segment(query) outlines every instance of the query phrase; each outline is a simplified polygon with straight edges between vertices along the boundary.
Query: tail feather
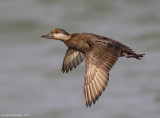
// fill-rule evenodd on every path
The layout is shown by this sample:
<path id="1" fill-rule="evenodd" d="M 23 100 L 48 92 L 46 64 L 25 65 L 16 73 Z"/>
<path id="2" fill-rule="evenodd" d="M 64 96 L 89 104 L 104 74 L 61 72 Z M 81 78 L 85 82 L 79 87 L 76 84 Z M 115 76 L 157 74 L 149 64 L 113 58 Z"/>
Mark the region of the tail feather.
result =
<path id="1" fill-rule="evenodd" d="M 124 44 L 121 50 L 122 52 L 121 51 L 121 56 L 125 56 L 127 58 L 135 58 L 139 60 L 141 60 L 142 56 L 143 58 L 145 54 L 138 54 L 133 51 L 134 50 L 125 45 Z"/>
<path id="2" fill-rule="evenodd" d="M 139 60 L 141 60 L 141 58 L 146 54 L 138 54 L 133 51 L 134 50 L 129 47 L 117 41 L 111 39 L 107 39 L 110 41 L 115 43 L 113 44 L 120 46 L 121 50 L 121 55 L 119 56 L 125 56 L 127 58 L 135 58 Z"/>
<path id="3" fill-rule="evenodd" d="M 146 54 L 139 54 L 126 52 L 122 52 L 122 55 L 126 57 L 127 58 L 135 58 L 139 60 L 141 60 L 141 58 Z"/>

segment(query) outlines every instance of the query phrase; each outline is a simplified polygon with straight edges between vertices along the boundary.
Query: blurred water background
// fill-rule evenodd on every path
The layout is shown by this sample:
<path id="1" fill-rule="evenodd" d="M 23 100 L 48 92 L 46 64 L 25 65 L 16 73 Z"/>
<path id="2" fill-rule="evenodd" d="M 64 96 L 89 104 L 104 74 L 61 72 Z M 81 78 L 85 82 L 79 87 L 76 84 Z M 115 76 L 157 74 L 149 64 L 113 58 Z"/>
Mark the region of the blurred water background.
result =
<path id="1" fill-rule="evenodd" d="M 156 118 L 160 117 L 160 0 L 78 0 L 1 0 L 0 3 L 0 113 L 3 118 L 2 114 L 30 114 L 26 117 L 35 118 L 117 118 Z M 51 29 L 57 27 L 62 28 L 66 30 L 70 33 L 81 32 L 90 32 L 109 37 L 121 42 L 131 47 L 138 53 L 144 53 L 146 54 L 142 61 L 132 59 L 120 58 L 111 71 L 109 84 L 96 104 L 89 108 L 85 108 L 83 97 L 83 84 L 85 68 L 84 63 L 66 75 L 61 72 L 61 68 L 64 55 L 67 48 L 62 42 L 58 41 L 42 39 L 41 36 L 51 31 Z"/>

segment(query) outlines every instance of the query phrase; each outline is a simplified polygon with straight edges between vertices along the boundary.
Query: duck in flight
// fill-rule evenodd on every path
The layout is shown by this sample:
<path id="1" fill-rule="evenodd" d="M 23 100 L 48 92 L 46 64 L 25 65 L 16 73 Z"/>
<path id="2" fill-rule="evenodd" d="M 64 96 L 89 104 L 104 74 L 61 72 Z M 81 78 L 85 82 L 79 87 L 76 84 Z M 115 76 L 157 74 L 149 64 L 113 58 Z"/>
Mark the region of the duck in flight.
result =
<path id="1" fill-rule="evenodd" d="M 64 57 L 62 68 L 63 74 L 64 72 L 68 73 L 69 69 L 71 71 L 72 69 L 77 67 L 79 64 L 85 60 L 85 64 L 86 70 L 84 78 L 84 82 L 83 91 L 84 95 L 85 105 L 91 107 L 92 103 L 95 104 L 107 85 L 109 80 L 109 72 L 110 70 L 118 59 L 119 57 L 134 58 L 141 60 L 141 58 L 145 55 L 143 54 L 139 54 L 135 53 L 132 49 L 125 45 L 119 42 L 109 38 L 102 36 L 90 33 L 76 33 L 70 34 L 64 30 L 59 28 L 54 28 L 49 34 L 41 36 L 43 38 L 59 40 L 65 43 L 65 45 L 69 47 L 68 48 Z"/>

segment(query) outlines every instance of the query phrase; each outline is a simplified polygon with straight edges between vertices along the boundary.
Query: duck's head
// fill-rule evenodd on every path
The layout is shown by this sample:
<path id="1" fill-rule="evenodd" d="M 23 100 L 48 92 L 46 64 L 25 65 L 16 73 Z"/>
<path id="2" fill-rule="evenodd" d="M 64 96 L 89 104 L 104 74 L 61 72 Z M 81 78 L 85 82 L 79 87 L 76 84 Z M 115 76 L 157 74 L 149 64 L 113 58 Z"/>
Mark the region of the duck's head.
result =
<path id="1" fill-rule="evenodd" d="M 70 38 L 70 34 L 68 33 L 64 30 L 59 28 L 56 28 L 54 29 L 48 34 L 41 36 L 43 38 L 52 39 L 59 40 L 66 41 Z"/>

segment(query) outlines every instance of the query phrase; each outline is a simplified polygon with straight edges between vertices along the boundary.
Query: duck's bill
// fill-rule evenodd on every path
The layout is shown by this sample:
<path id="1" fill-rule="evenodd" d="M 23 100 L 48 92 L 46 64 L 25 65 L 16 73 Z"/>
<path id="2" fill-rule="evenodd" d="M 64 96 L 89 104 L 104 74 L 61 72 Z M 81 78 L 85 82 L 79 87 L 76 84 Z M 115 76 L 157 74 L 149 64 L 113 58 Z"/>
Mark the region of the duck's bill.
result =
<path id="1" fill-rule="evenodd" d="M 48 39 L 53 39 L 52 35 L 49 33 L 50 34 L 43 35 L 40 37 Z"/>

